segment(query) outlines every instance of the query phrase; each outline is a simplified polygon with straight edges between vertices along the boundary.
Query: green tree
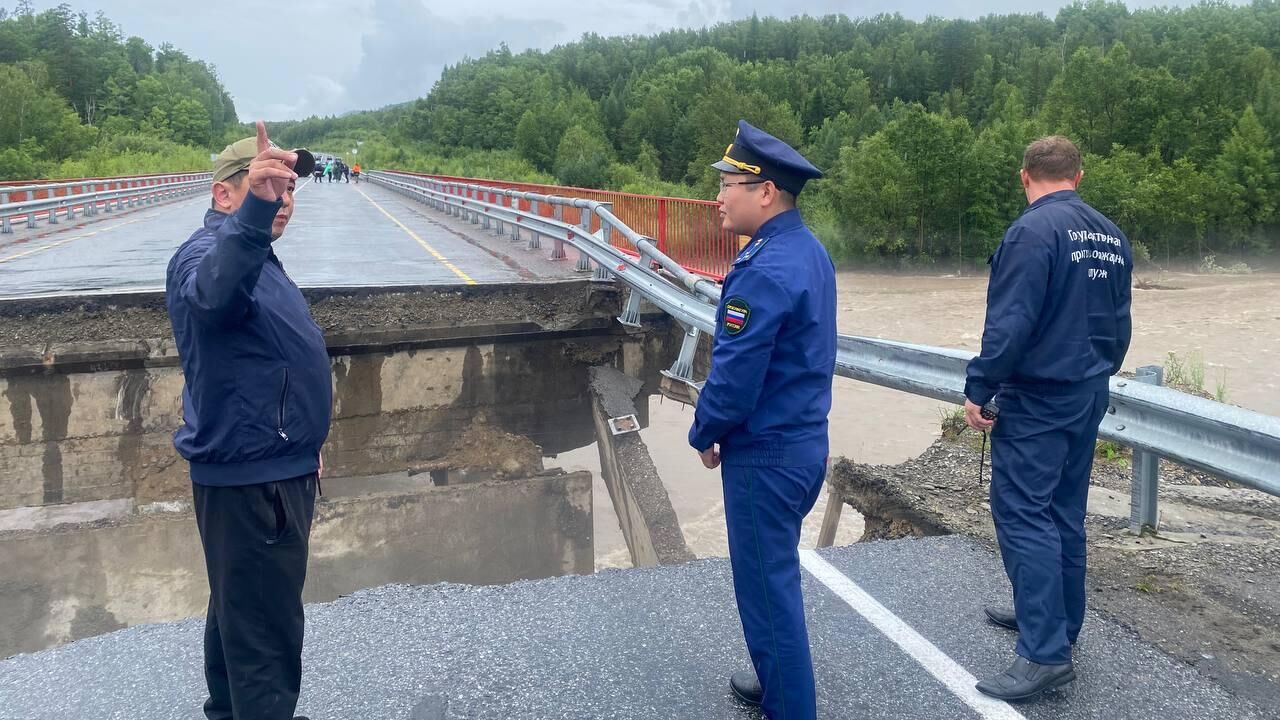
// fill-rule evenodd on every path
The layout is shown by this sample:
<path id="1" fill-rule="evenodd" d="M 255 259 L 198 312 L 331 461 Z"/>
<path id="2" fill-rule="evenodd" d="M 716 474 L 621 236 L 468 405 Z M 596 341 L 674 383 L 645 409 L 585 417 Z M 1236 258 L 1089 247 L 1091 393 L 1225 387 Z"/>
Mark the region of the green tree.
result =
<path id="1" fill-rule="evenodd" d="M 1215 199 L 1212 179 L 1202 174 L 1188 158 L 1180 158 L 1170 165 L 1154 161 L 1155 170 L 1139 180 L 1135 188 L 1135 227 L 1126 229 L 1132 242 L 1143 244 L 1154 253 L 1161 251 L 1167 264 L 1175 253 L 1182 254 L 1194 252 L 1198 258 L 1204 255 L 1203 244 L 1210 220 L 1210 211 Z"/>
<path id="2" fill-rule="evenodd" d="M 612 160 L 612 152 L 606 139 L 601 135 L 590 132 L 580 125 L 574 125 L 565 132 L 557 151 L 554 167 L 555 175 L 560 182 L 568 186 L 592 188 L 601 188 L 607 183 L 609 167 Z"/>
<path id="3" fill-rule="evenodd" d="M 1245 110 L 1214 165 L 1214 174 L 1223 187 L 1226 202 L 1224 222 L 1237 239 L 1247 239 L 1256 247 L 1263 243 L 1252 231 L 1276 218 L 1277 200 L 1280 195 L 1280 178 L 1275 169 L 1275 151 L 1251 104 Z"/>
<path id="4" fill-rule="evenodd" d="M 911 171 L 883 132 L 864 140 L 856 147 L 844 147 L 829 181 L 824 184 L 823 191 L 831 195 L 839 223 L 849 246 L 840 250 L 875 257 L 886 257 L 901 254 L 906 248 L 922 198 L 916 188 Z"/>
<path id="5" fill-rule="evenodd" d="M 556 154 L 565 132 L 569 125 L 568 115 L 548 103 L 541 103 L 525 111 L 516 127 L 514 147 L 518 154 L 543 171 L 551 171 L 556 159 Z"/>
<path id="6" fill-rule="evenodd" d="M 658 151 L 646 141 L 642 141 L 635 160 L 635 167 L 641 176 L 656 179 L 660 177 L 661 169 Z"/>
<path id="7" fill-rule="evenodd" d="M 1280 141 L 1280 69 L 1268 68 L 1260 77 L 1253 105 L 1257 117 L 1272 142 Z"/>

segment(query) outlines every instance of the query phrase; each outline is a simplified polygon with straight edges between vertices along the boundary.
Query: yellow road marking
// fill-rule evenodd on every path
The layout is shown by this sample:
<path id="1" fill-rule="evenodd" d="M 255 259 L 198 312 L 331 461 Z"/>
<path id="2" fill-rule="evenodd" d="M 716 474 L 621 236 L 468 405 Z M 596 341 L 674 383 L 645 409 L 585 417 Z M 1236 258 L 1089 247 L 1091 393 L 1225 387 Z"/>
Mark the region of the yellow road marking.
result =
<path id="1" fill-rule="evenodd" d="M 398 226 L 442 264 L 460 278 L 467 284 L 475 285 L 477 282 L 453 264 L 443 255 L 422 239 L 408 227 L 392 215 L 362 191 L 357 189 L 356 191 L 360 194 L 389 219 Z"/>
<path id="2" fill-rule="evenodd" d="M 77 240 L 86 238 L 102 232 L 114 229 L 145 220 L 150 220 L 152 216 L 147 217 L 142 217 L 120 223 L 107 228 L 103 228 L 79 235 L 71 237 L 66 239 L 9 256 L 0 258 L 0 264 L 48 250 Z"/>

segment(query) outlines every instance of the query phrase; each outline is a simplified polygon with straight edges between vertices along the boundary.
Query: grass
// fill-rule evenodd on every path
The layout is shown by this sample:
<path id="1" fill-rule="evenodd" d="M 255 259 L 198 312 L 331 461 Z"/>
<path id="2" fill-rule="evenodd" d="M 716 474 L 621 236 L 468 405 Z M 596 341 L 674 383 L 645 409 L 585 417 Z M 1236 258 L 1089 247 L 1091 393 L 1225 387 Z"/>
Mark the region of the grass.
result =
<path id="1" fill-rule="evenodd" d="M 1095 448 L 1095 458 L 1110 463 L 1116 464 L 1122 467 L 1127 467 L 1131 464 L 1132 450 L 1128 447 L 1112 441 L 1103 440 L 1097 442 Z"/>
<path id="2" fill-rule="evenodd" d="M 1164 385 L 1188 389 L 1204 393 L 1205 365 L 1201 354 L 1194 351 L 1183 357 L 1172 351 L 1167 354 L 1164 366 Z"/>
<path id="3" fill-rule="evenodd" d="M 1194 351 L 1183 357 L 1174 352 L 1168 352 L 1164 365 L 1164 384 L 1174 388 L 1204 395 L 1208 394 L 1205 387 L 1206 377 L 1206 365 L 1200 353 Z M 1227 402 L 1228 394 L 1227 370 L 1222 368 L 1216 380 L 1213 396 L 1218 402 Z"/>
<path id="4" fill-rule="evenodd" d="M 938 411 L 943 439 L 954 440 L 960 437 L 967 427 L 965 420 L 965 415 L 963 407 L 949 408 L 951 409 L 941 408 Z"/>

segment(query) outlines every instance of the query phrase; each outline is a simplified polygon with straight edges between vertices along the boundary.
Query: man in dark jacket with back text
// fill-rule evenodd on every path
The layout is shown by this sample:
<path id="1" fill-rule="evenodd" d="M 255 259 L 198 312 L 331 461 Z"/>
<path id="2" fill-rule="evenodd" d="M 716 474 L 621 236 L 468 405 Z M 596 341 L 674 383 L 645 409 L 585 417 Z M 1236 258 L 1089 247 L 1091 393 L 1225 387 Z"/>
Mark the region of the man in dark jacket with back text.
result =
<path id="1" fill-rule="evenodd" d="M 1085 518 L 1089 481 L 1098 426 L 1109 403 L 1109 378 L 1119 370 L 1131 339 L 1131 250 L 1126 236 L 1108 219 L 1081 200 L 1076 190 L 1083 176 L 1080 153 L 1067 137 L 1053 136 L 1034 141 L 1025 152 L 1021 176 L 1029 206 L 1010 227 L 992 259 L 982 352 L 968 364 L 965 408 L 967 424 L 979 430 L 992 429 L 991 507 L 1002 559 L 1013 588 L 1014 609 L 986 608 L 986 615 L 993 623 L 1018 631 L 1017 658 L 1009 670 L 978 683 L 980 692 L 1008 701 L 1027 700 L 1074 679 L 1072 648 L 1082 627 L 1085 608 Z M 982 407 L 994 400 L 996 420 L 983 416 Z"/>
<path id="2" fill-rule="evenodd" d="M 209 697 L 203 708 L 208 720 L 289 720 L 299 697 L 304 620 L 302 602 L 310 530 L 321 465 L 319 454 L 330 427 L 331 370 L 324 339 L 298 287 L 289 279 L 271 247 L 291 219 L 296 178 L 311 171 L 315 161 L 306 150 L 287 151 L 271 146 L 261 121 L 256 135 L 227 146 L 214 162 L 212 204 L 201 227 L 178 250 L 168 265 L 166 288 L 168 309 L 184 374 L 183 421 L 175 436 L 175 448 L 190 464 L 196 519 L 204 550 L 211 592 L 203 647 Z"/>

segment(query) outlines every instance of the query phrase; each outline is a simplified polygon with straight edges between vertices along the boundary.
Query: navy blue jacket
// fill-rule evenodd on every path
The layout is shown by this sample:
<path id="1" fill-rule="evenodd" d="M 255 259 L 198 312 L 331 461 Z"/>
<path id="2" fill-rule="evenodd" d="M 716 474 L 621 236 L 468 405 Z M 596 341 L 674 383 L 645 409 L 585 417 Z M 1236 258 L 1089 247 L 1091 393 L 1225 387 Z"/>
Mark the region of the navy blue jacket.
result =
<path id="1" fill-rule="evenodd" d="M 1065 190 L 1048 194 L 1029 206 L 1010 227 L 993 257 L 981 354 L 968 364 L 965 396 L 977 405 L 986 404 L 1002 385 L 1053 394 L 1091 392 L 1106 388 L 1109 377 L 1119 371 L 1131 340 L 1132 328 L 1130 315 L 1132 255 L 1128 239 L 1111 221 L 1083 202 L 1075 191 Z"/>
<path id="2" fill-rule="evenodd" d="M 313 320 L 301 291 L 287 276 L 271 248 L 271 224 L 281 204 L 264 201 L 249 193 L 234 216 L 208 210 L 203 225 L 177 251 L 168 265 L 166 287 L 168 310 L 185 378 L 182 425 L 175 434 L 175 447 L 190 463 L 192 481 L 201 485 L 232 486 L 283 480 L 317 471 L 319 451 L 329 431 L 331 400 L 331 368 L 322 331 Z"/>
<path id="3" fill-rule="evenodd" d="M 827 251 L 802 222 L 799 212 L 791 209 L 767 221 L 739 254 L 725 280 L 718 310 L 710 373 L 699 398 L 688 442 L 700 453 L 718 442 L 724 464 L 788 467 L 822 464 L 828 456 L 828 418 L 836 354 L 836 293 L 834 267 Z"/>

